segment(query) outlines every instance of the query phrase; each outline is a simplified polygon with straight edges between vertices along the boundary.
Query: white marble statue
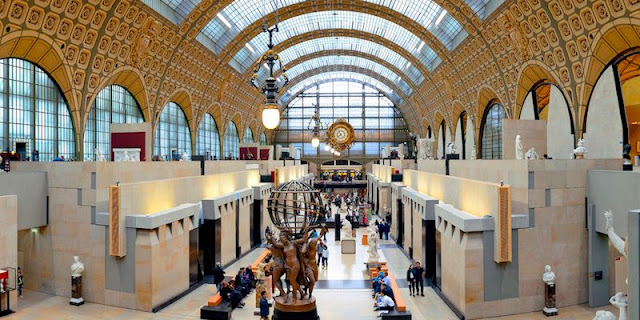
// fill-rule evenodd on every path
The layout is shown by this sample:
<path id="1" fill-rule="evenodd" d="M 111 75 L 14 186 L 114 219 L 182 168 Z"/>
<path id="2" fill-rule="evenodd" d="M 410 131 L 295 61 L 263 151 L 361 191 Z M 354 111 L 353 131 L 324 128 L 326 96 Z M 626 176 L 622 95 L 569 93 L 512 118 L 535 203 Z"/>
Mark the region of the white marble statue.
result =
<path id="1" fill-rule="evenodd" d="M 597 310 L 595 317 L 594 316 L 593 320 L 617 320 L 615 316 L 612 312 L 608 311 L 600 310 L 598 312 Z"/>
<path id="2" fill-rule="evenodd" d="M 535 147 L 531 147 L 525 154 L 525 159 L 530 160 L 539 160 L 539 156 L 535 149 Z"/>
<path id="3" fill-rule="evenodd" d="M 189 161 L 189 157 L 187 153 L 185 152 L 183 152 L 181 156 L 180 161 Z"/>
<path id="4" fill-rule="evenodd" d="M 574 155 L 576 159 L 582 159 L 587 152 L 588 154 L 588 150 L 585 148 L 584 143 L 585 145 L 585 141 L 584 139 L 580 139 L 577 144 L 577 145 L 576 149 L 573 150 L 572 155 Z"/>
<path id="5" fill-rule="evenodd" d="M 341 224 L 342 224 L 341 232 L 342 238 L 343 239 L 353 239 L 352 232 L 352 227 L 351 222 L 346 219 L 343 219 Z"/>
<path id="6" fill-rule="evenodd" d="M 457 148 L 455 144 L 455 140 L 454 142 L 450 142 L 447 147 L 447 154 L 456 154 L 458 153 Z"/>
<path id="7" fill-rule="evenodd" d="M 71 265 L 72 277 L 80 277 L 84 271 L 84 264 L 80 261 L 78 256 L 74 256 L 73 259 L 74 259 L 74 263 Z"/>
<path id="8" fill-rule="evenodd" d="M 607 234 L 612 245 L 616 248 L 619 253 L 625 257 L 627 257 L 627 241 L 618 236 L 614 229 L 613 222 L 613 214 L 611 211 L 607 211 L 604 213 L 606 224 Z"/>
<path id="9" fill-rule="evenodd" d="M 515 141 L 515 156 L 517 160 L 521 160 L 524 159 L 523 149 L 523 145 L 521 140 L 521 136 L 519 135 L 517 135 Z"/>
<path id="10" fill-rule="evenodd" d="M 477 155 L 476 154 L 477 151 L 475 146 L 473 146 L 471 152 L 469 156 L 470 160 L 476 160 Z"/>
<path id="11" fill-rule="evenodd" d="M 545 283 L 550 285 L 554 284 L 556 277 L 554 272 L 552 270 L 551 272 L 551 267 L 550 265 L 546 265 L 545 267 L 545 271 L 543 275 L 542 279 Z"/>
<path id="12" fill-rule="evenodd" d="M 404 153 L 404 144 L 400 144 L 397 149 L 398 153 L 398 155 L 399 159 L 403 160 L 405 156 Z"/>
<path id="13" fill-rule="evenodd" d="M 368 262 L 375 262 L 379 260 L 378 248 L 379 236 L 378 232 L 374 225 L 370 225 L 368 229 L 368 247 L 369 245 L 367 252 L 369 256 Z"/>
<path id="14" fill-rule="evenodd" d="M 384 151 L 383 158 L 389 158 L 391 154 L 391 146 L 387 144 L 385 147 Z"/>
<path id="15" fill-rule="evenodd" d="M 98 161 L 102 162 L 106 161 L 106 158 L 104 154 L 97 148 L 95 148 L 96 157 L 96 161 Z"/>
<path id="16" fill-rule="evenodd" d="M 611 304 L 619 309 L 619 316 L 618 320 L 627 320 L 628 316 L 627 315 L 627 308 L 628 304 L 626 295 L 622 292 L 619 292 L 615 294 L 615 295 L 611 297 L 609 301 Z"/>

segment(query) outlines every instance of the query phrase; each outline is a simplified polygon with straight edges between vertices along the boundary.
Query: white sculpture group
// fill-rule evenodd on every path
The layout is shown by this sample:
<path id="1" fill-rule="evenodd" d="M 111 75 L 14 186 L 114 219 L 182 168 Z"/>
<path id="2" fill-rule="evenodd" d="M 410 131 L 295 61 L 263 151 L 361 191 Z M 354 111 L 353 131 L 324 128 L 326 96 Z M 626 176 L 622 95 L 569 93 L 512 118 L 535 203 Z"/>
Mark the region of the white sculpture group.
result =
<path id="1" fill-rule="evenodd" d="M 535 149 L 535 147 L 531 147 L 526 153 L 523 153 L 523 145 L 520 134 L 519 136 L 518 134 L 515 139 L 515 154 L 516 160 L 524 160 L 522 159 L 531 160 L 536 160 L 540 159 L 539 155 Z"/>
<path id="2" fill-rule="evenodd" d="M 369 223 L 368 232 L 368 243 L 369 247 L 367 251 L 369 257 L 368 261 L 371 262 L 376 262 L 378 261 L 380 257 L 378 252 L 378 248 L 379 236 L 378 231 L 373 221 Z"/>

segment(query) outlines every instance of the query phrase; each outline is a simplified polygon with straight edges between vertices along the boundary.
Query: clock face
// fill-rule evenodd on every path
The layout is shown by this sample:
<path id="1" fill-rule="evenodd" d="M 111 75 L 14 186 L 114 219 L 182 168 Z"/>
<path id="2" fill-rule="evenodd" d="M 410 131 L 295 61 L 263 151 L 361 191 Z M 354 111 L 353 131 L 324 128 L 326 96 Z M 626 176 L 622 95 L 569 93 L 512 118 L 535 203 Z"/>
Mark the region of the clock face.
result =
<path id="1" fill-rule="evenodd" d="M 340 127 L 342 128 L 336 128 L 334 135 L 335 139 L 340 143 L 344 143 L 347 141 L 348 137 L 348 130 L 345 128 Z"/>

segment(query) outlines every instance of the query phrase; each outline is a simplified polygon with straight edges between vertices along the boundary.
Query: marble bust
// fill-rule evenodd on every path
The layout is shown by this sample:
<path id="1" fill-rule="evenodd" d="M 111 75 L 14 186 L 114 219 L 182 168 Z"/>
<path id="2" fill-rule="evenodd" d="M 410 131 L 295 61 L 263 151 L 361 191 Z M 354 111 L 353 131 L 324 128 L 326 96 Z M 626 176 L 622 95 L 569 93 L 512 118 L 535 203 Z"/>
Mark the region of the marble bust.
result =
<path id="1" fill-rule="evenodd" d="M 450 142 L 447 147 L 447 154 L 457 154 L 458 152 L 456 147 L 455 142 Z"/>
<path id="2" fill-rule="evenodd" d="M 584 153 L 585 154 L 588 152 L 584 145 L 585 145 L 585 141 L 584 139 L 580 139 L 577 144 L 576 150 L 575 148 L 573 151 L 574 156 L 575 154 L 576 159 L 580 159 L 584 157 Z"/>
<path id="3" fill-rule="evenodd" d="M 520 135 L 517 135 L 515 141 L 515 155 L 517 160 L 521 160 L 524 159 L 523 151 L 523 147 Z"/>
<path id="4" fill-rule="evenodd" d="M 84 270 L 84 265 L 80 260 L 78 256 L 74 256 L 73 259 L 74 259 L 74 263 L 71 265 L 72 277 L 77 278 L 77 277 L 81 277 Z"/>
<path id="5" fill-rule="evenodd" d="M 546 265 L 545 267 L 545 271 L 543 275 L 542 280 L 547 284 L 554 284 L 556 277 L 554 272 L 552 270 L 551 272 L 551 267 L 550 265 Z"/>

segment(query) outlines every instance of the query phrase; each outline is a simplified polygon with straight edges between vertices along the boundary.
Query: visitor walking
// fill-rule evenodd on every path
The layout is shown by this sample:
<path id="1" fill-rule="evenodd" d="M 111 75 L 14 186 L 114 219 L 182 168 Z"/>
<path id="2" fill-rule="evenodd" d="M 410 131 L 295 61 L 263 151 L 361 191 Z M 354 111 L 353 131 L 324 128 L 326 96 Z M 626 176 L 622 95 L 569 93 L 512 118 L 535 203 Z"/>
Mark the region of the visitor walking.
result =
<path id="1" fill-rule="evenodd" d="M 22 296 L 23 290 L 23 275 L 22 271 L 20 267 L 18 267 L 17 272 L 17 282 L 18 292 L 19 298 L 23 298 L 23 294 Z"/>
<path id="2" fill-rule="evenodd" d="M 323 254 L 322 261 L 324 269 L 327 269 L 328 267 L 329 250 L 327 246 L 325 244 L 323 247 Z"/>
<path id="3" fill-rule="evenodd" d="M 406 278 L 408 282 L 409 292 L 410 290 L 410 296 L 413 296 L 414 294 L 417 290 L 416 282 L 415 269 L 413 264 L 412 263 L 407 271 L 407 273 Z"/>
<path id="4" fill-rule="evenodd" d="M 421 266 L 420 262 L 416 262 L 416 266 L 415 271 L 416 283 L 415 294 L 417 297 L 418 291 L 418 285 L 420 289 L 420 295 L 424 297 L 423 286 L 424 288 L 424 283 L 423 279 L 424 275 L 424 270 Z"/>
<path id="5" fill-rule="evenodd" d="M 214 268 L 212 272 L 214 278 L 214 282 L 219 292 L 221 289 L 221 283 L 222 283 L 224 279 L 225 273 L 221 266 L 220 262 L 218 262 Z"/>
<path id="6" fill-rule="evenodd" d="M 323 240 L 320 240 L 317 245 L 317 265 L 320 266 L 320 264 L 323 260 L 324 244 L 322 241 Z"/>
<path id="7" fill-rule="evenodd" d="M 385 240 L 388 240 L 388 234 L 390 230 L 390 226 L 388 222 L 385 222 L 384 227 L 384 234 Z"/>
<path id="8" fill-rule="evenodd" d="M 269 312 L 269 304 L 266 298 L 266 291 L 262 291 L 261 293 L 260 304 L 260 312 L 261 320 L 268 320 Z"/>

